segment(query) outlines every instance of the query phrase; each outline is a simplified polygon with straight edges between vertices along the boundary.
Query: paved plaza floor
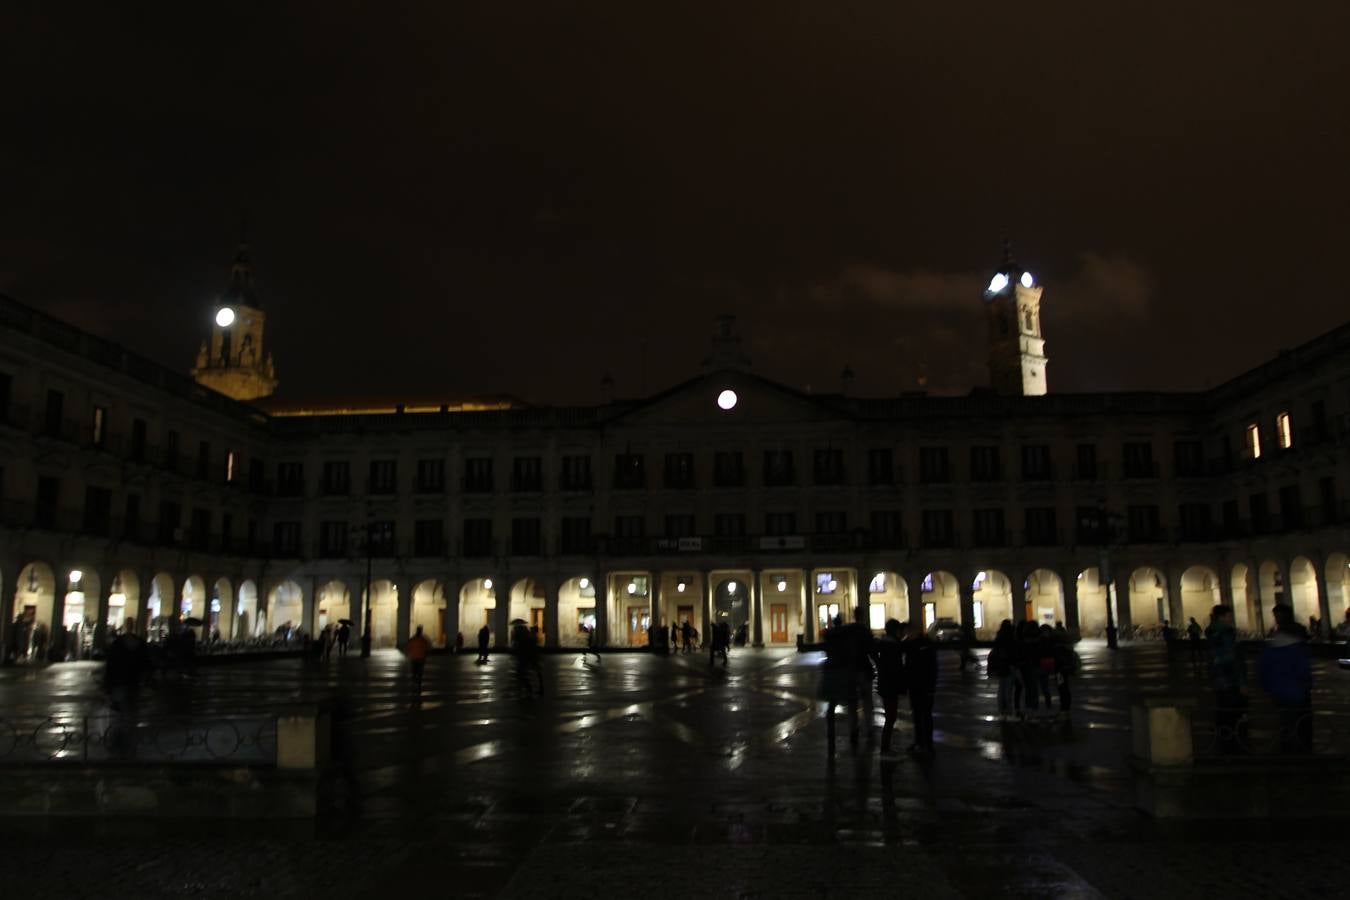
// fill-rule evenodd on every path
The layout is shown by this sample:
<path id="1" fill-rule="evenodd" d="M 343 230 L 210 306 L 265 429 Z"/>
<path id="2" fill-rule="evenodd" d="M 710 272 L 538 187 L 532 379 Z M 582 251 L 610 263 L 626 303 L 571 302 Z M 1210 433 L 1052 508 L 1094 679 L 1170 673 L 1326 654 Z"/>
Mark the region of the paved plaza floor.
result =
<path id="1" fill-rule="evenodd" d="M 1215 897 L 1339 896 L 1344 821 L 1157 823 L 1134 810 L 1129 767 L 1129 699 L 1139 693 L 1201 692 L 1204 675 L 1148 644 L 1112 652 L 1088 642 L 1070 716 L 1034 723 L 1000 723 L 982 665 L 961 672 L 955 654 L 944 654 L 936 706 L 936 756 L 883 761 L 875 749 L 841 740 L 831 762 L 816 692 L 820 654 L 767 650 L 735 650 L 726 669 L 705 657 L 614 653 L 585 663 L 576 655 L 545 655 L 543 698 L 521 697 L 507 655 L 477 666 L 472 655 L 432 657 L 421 699 L 415 698 L 404 658 L 389 650 L 324 665 L 282 659 L 202 667 L 193 677 L 158 686 L 147 695 L 147 709 L 223 715 L 289 704 L 331 703 L 337 718 L 341 767 L 315 823 L 0 819 L 0 884 L 14 897 L 367 897 L 396 891 L 471 898 L 692 897 L 766 898 L 921 897 Z M 0 711 L 11 714 L 99 709 L 96 665 L 68 664 L 38 670 L 0 669 Z M 1319 663 L 1319 696 L 1346 700 L 1350 674 Z"/>

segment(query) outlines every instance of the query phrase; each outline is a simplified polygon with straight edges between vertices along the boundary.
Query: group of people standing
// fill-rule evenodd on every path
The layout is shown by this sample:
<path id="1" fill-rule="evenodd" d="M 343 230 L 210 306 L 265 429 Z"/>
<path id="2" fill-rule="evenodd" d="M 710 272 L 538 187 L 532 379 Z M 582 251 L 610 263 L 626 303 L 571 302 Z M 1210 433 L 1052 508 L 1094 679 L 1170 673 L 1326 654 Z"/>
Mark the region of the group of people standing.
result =
<path id="1" fill-rule="evenodd" d="M 1061 623 L 1057 628 L 1031 621 L 1012 622 L 1006 619 L 1001 623 L 986 662 L 987 676 L 998 681 L 997 705 L 1000 719 L 1040 718 L 1042 701 L 1045 715 L 1054 715 L 1051 685 L 1055 685 L 1059 703 L 1059 715 L 1068 715 L 1072 700 L 1071 679 L 1078 674 L 1079 662 L 1071 637 Z"/>

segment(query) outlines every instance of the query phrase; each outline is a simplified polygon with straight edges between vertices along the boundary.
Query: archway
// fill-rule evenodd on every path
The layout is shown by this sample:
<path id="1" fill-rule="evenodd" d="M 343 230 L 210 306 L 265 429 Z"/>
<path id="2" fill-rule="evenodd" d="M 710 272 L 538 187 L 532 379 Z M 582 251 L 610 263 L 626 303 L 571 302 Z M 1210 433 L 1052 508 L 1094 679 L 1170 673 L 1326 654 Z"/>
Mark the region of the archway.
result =
<path id="1" fill-rule="evenodd" d="M 286 580 L 274 586 L 268 594 L 266 608 L 274 637 L 290 641 L 303 627 L 303 588 L 293 580 Z"/>
<path id="2" fill-rule="evenodd" d="M 354 622 L 359 614 L 351 610 L 351 593 L 345 583 L 339 580 L 330 580 L 318 588 L 314 610 L 315 619 L 313 623 L 314 634 L 320 634 L 327 626 L 337 627 L 341 619 L 349 619 Z"/>
<path id="3" fill-rule="evenodd" d="M 21 662 L 41 661 L 50 640 L 55 594 L 55 576 L 50 566 L 43 562 L 31 562 L 21 569 L 15 585 L 14 604 L 14 620 L 10 636 L 9 657 Z"/>
<path id="4" fill-rule="evenodd" d="M 546 603 L 543 582 L 530 578 L 524 578 L 515 582 L 511 588 L 508 615 L 508 628 L 512 622 L 523 622 L 527 627 L 532 629 L 540 646 L 544 643 L 546 633 L 545 614 Z"/>
<path id="5" fill-rule="evenodd" d="M 146 639 L 153 641 L 162 641 L 170 632 L 170 621 L 174 615 L 177 593 L 173 577 L 166 572 L 159 572 L 152 577 L 149 595 L 146 606 Z"/>
<path id="6" fill-rule="evenodd" d="M 259 635 L 265 626 L 263 618 L 259 615 L 256 584 L 250 579 L 246 579 L 241 584 L 238 590 L 234 631 L 235 640 L 249 640 Z"/>
<path id="7" fill-rule="evenodd" d="M 1193 617 L 1202 628 L 1207 626 L 1209 615 L 1213 607 L 1222 603 L 1218 575 L 1209 566 L 1195 565 L 1186 569 L 1181 575 L 1181 621 L 1176 623 L 1178 628 L 1185 628 Z"/>
<path id="8" fill-rule="evenodd" d="M 211 595 L 207 609 L 206 627 L 208 640 L 213 641 L 228 639 L 231 634 L 236 605 L 232 601 L 234 594 L 231 583 L 227 578 L 221 577 L 214 582 L 211 589 Z"/>
<path id="9" fill-rule="evenodd" d="M 869 585 L 869 606 L 867 618 L 870 629 L 876 633 L 881 633 L 888 618 L 904 622 L 909 618 L 908 599 L 908 587 L 904 579 L 897 573 L 892 571 L 878 571 L 871 574 Z"/>
<path id="10" fill-rule="evenodd" d="M 1130 621 L 1134 627 L 1149 629 L 1160 629 L 1165 622 L 1170 622 L 1171 616 L 1168 601 L 1166 579 L 1160 570 L 1151 566 L 1142 566 L 1134 570 L 1129 579 L 1129 599 Z M 1171 623 L 1176 628 L 1178 623 Z"/>
<path id="11" fill-rule="evenodd" d="M 1311 617 L 1320 617 L 1320 602 L 1315 567 L 1308 558 L 1300 556 L 1295 558 L 1290 565 L 1289 573 L 1290 589 L 1288 593 L 1294 610 L 1295 621 L 1307 626 Z"/>
<path id="12" fill-rule="evenodd" d="M 108 596 L 108 611 L 106 623 L 110 632 L 120 634 L 126 631 L 128 619 L 138 623 L 132 626 L 138 633 L 142 630 L 139 625 L 141 610 L 139 578 L 133 570 L 123 569 L 115 574 Z"/>
<path id="13" fill-rule="evenodd" d="M 496 631 L 492 619 L 496 605 L 497 587 L 491 578 L 478 578 L 470 581 L 464 585 L 460 592 L 460 603 L 459 618 L 460 628 L 464 633 L 466 646 L 476 646 L 478 633 L 484 625 Z M 500 589 L 505 592 L 504 586 Z"/>
<path id="14" fill-rule="evenodd" d="M 1329 625 L 1333 630 L 1350 620 L 1350 597 L 1347 593 L 1347 581 L 1350 581 L 1350 557 L 1343 553 L 1336 552 L 1328 556 L 1325 575 L 1326 579 L 1330 620 Z"/>
<path id="15" fill-rule="evenodd" d="M 647 632 L 650 627 L 651 585 L 651 573 L 644 571 L 613 572 L 609 576 L 609 605 L 608 641 L 611 645 L 628 646 L 643 646 L 648 642 Z"/>
<path id="16" fill-rule="evenodd" d="M 855 588 L 855 577 L 851 570 L 839 568 L 813 569 L 809 593 L 814 599 L 816 633 L 821 636 L 837 620 L 847 624 L 855 620 L 857 592 Z"/>
<path id="17" fill-rule="evenodd" d="M 413 588 L 413 599 L 411 619 L 411 633 L 415 633 L 419 626 L 423 629 L 424 635 L 437 647 L 445 647 L 447 641 L 444 627 L 446 603 L 441 583 L 433 578 L 418 583 Z"/>
<path id="18" fill-rule="evenodd" d="M 206 595 L 204 580 L 200 576 L 190 575 L 183 583 L 179 605 L 179 618 L 180 624 L 188 619 L 193 619 L 205 623 L 208 617 L 208 599 Z M 200 639 L 206 633 L 203 627 L 192 626 Z"/>
<path id="19" fill-rule="evenodd" d="M 1001 571 L 990 569 L 977 572 L 972 583 L 972 597 L 973 627 L 978 638 L 987 639 L 995 633 L 1004 619 L 1015 622 L 1025 619 L 1025 610 L 1014 609 L 1011 579 Z"/>
<path id="20" fill-rule="evenodd" d="M 92 653 L 98 613 L 98 599 L 101 594 L 101 585 L 97 572 L 86 566 L 76 563 L 65 575 L 66 584 L 61 616 L 64 633 L 57 638 L 63 643 L 58 652 L 62 659 L 87 659 Z"/>
<path id="21" fill-rule="evenodd" d="M 1260 621 L 1266 629 L 1273 628 L 1272 608 L 1277 604 L 1289 602 L 1283 572 L 1274 560 L 1265 560 L 1259 566 L 1257 574 L 1257 603 L 1259 607 Z"/>
<path id="22" fill-rule="evenodd" d="M 670 627 L 678 631 L 687 620 L 694 628 L 703 629 L 702 600 L 704 594 L 703 575 L 697 571 L 675 571 L 662 572 L 658 577 L 656 624 Z"/>
<path id="23" fill-rule="evenodd" d="M 1080 634 L 1094 638 L 1105 636 L 1108 620 L 1107 613 L 1110 596 L 1108 585 L 1102 583 L 1098 567 L 1090 567 L 1078 573 L 1076 591 Z M 1112 617 L 1116 616 L 1113 608 Z"/>
<path id="24" fill-rule="evenodd" d="M 1063 582 L 1056 572 L 1044 568 L 1038 568 L 1029 573 L 1025 581 L 1025 603 L 1032 620 L 1041 625 L 1052 625 L 1063 624 L 1067 630 L 1074 631 L 1078 626 L 1076 622 L 1070 621 L 1064 602 Z"/>
<path id="25" fill-rule="evenodd" d="M 962 624 L 960 606 L 959 581 L 952 573 L 939 570 L 926 574 L 921 583 L 922 605 L 925 630 L 940 622 Z"/>
<path id="26" fill-rule="evenodd" d="M 559 588 L 558 630 L 558 645 L 565 647 L 585 647 L 588 635 L 586 629 L 596 627 L 596 593 L 594 584 L 589 576 L 578 576 L 565 580 Z"/>
<path id="27" fill-rule="evenodd" d="M 740 633 L 749 631 L 749 617 L 751 600 L 747 582 L 738 577 L 730 576 L 722 576 L 714 583 L 711 626 L 726 625 L 733 639 Z M 713 636 L 709 628 L 709 639 Z"/>
<path id="28" fill-rule="evenodd" d="M 371 582 L 367 600 L 370 604 L 371 624 L 371 647 L 394 647 L 397 639 L 398 608 L 399 600 L 397 585 L 387 579 L 378 579 Z M 364 623 L 360 623 L 358 631 L 364 627 Z"/>

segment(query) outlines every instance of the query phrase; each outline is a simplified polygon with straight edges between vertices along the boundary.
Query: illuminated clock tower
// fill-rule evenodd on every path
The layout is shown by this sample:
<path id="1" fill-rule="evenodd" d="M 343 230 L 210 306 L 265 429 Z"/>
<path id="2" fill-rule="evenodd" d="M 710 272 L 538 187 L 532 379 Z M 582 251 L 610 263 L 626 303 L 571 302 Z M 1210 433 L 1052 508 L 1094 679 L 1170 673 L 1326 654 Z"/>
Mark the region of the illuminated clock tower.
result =
<path id="1" fill-rule="evenodd" d="M 984 295 L 989 331 L 989 365 L 991 385 L 997 394 L 1015 396 L 1044 396 L 1048 389 L 1046 370 L 1048 362 L 1041 328 L 1040 307 L 1042 288 L 1031 272 L 1024 269 L 1013 260 L 1009 246 L 1005 243 L 1004 263 L 993 275 Z"/>
<path id="2" fill-rule="evenodd" d="M 202 342 L 192 374 L 197 383 L 237 400 L 246 401 L 270 396 L 278 385 L 271 354 L 265 353 L 263 344 L 265 316 L 258 303 L 246 244 L 240 244 L 232 267 L 229 286 L 219 300 L 213 313 L 214 323 L 209 342 Z"/>

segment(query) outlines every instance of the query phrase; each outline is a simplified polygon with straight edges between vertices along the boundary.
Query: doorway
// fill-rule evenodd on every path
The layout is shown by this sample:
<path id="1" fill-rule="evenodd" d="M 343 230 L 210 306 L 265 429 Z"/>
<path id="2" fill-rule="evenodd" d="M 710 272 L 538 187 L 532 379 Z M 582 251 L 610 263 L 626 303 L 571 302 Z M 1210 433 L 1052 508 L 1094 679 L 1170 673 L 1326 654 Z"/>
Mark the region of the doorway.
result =
<path id="1" fill-rule="evenodd" d="M 786 604 L 775 604 L 770 605 L 770 640 L 774 643 L 786 643 L 788 639 L 788 608 Z"/>
<path id="2" fill-rule="evenodd" d="M 542 608 L 531 608 L 529 611 L 529 624 L 538 644 L 542 646 L 545 642 L 544 616 L 545 610 Z"/>
<path id="3" fill-rule="evenodd" d="M 647 643 L 647 632 L 650 626 L 650 606 L 645 605 L 628 607 L 628 639 L 630 646 L 640 646 Z"/>

